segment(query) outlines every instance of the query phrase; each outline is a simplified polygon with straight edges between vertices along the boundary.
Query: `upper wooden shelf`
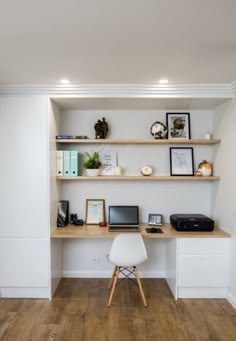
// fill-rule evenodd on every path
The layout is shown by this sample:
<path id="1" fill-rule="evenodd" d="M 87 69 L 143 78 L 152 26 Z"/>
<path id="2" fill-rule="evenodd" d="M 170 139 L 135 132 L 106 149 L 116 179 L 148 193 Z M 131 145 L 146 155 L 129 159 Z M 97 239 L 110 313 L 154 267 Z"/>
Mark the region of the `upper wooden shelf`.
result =
<path id="1" fill-rule="evenodd" d="M 177 181 L 175 180 L 182 181 L 215 181 L 220 179 L 220 177 L 218 176 L 205 176 L 207 177 L 201 176 L 152 176 L 130 175 L 126 175 L 128 176 L 75 176 L 57 176 L 58 181 L 59 180 L 69 180 L 73 181 L 77 180 L 81 181 L 85 180 L 92 181 L 98 180 L 99 181 L 119 180 L 117 181 L 124 180 L 129 180 L 148 181 L 152 181 L 150 180 L 159 181 Z"/>
<path id="2" fill-rule="evenodd" d="M 219 139 L 188 139 L 190 140 L 184 139 L 156 139 L 158 140 L 152 139 L 57 139 L 55 140 L 57 143 L 64 144 L 147 144 L 168 145 L 172 144 L 193 145 L 212 145 L 220 143 L 222 141 Z"/>

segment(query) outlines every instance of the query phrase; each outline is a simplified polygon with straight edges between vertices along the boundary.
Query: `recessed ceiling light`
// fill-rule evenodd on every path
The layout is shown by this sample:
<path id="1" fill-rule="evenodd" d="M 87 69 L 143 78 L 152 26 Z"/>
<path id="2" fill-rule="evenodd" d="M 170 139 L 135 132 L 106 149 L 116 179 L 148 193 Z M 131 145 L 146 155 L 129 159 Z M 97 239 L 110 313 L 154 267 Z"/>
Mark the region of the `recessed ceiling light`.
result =
<path id="1" fill-rule="evenodd" d="M 162 78 L 164 79 L 160 79 L 159 82 L 161 84 L 167 84 L 168 83 L 168 79 Z"/>
<path id="2" fill-rule="evenodd" d="M 61 79 L 60 82 L 62 84 L 70 84 L 70 81 L 67 79 Z"/>

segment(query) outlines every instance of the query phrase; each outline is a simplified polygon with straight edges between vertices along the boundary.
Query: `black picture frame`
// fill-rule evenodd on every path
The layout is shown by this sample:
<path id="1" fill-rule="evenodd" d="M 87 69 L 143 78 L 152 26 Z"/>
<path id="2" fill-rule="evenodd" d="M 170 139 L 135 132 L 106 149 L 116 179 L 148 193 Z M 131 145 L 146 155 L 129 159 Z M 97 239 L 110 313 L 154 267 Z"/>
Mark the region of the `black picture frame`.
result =
<path id="1" fill-rule="evenodd" d="M 191 139 L 190 118 L 190 113 L 166 113 L 166 123 L 168 132 L 167 133 L 167 138 L 170 139 Z"/>
<path id="2" fill-rule="evenodd" d="M 193 148 L 191 147 L 186 147 L 188 148 L 182 147 L 171 147 L 170 150 L 170 175 L 173 176 L 193 176 L 194 174 L 194 167 L 193 152 Z"/>
<path id="3" fill-rule="evenodd" d="M 149 214 L 148 219 L 148 225 L 154 226 L 158 226 L 162 225 L 162 215 L 160 214 Z"/>

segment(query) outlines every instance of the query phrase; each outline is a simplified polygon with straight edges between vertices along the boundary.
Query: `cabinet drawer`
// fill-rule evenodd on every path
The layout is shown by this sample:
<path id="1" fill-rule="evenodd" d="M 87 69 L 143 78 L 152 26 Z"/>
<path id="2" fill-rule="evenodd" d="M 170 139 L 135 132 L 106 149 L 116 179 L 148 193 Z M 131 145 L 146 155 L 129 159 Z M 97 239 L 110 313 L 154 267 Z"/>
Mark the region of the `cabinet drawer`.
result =
<path id="1" fill-rule="evenodd" d="M 187 254 L 191 255 L 198 254 L 206 254 L 204 255 L 211 254 L 227 254 L 227 253 L 229 242 L 228 238 L 179 238 L 178 241 L 178 253 L 181 254 Z"/>
<path id="2" fill-rule="evenodd" d="M 178 285 L 181 287 L 223 287 L 227 286 L 228 278 L 227 255 L 179 255 L 179 268 Z"/>

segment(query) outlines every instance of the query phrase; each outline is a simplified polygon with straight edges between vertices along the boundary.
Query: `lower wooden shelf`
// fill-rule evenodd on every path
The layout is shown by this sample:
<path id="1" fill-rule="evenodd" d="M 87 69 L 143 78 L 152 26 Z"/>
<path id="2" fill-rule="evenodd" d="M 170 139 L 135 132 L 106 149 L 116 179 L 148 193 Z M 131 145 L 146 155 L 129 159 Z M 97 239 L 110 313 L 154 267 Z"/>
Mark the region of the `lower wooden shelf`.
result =
<path id="1" fill-rule="evenodd" d="M 66 227 L 52 228 L 51 234 L 51 238 L 62 238 L 60 239 L 69 238 L 105 238 L 103 237 L 112 238 L 121 232 L 109 232 L 107 227 L 99 227 L 99 225 L 90 225 L 76 226 L 69 225 Z M 162 229 L 163 233 L 147 233 L 145 228 L 150 227 L 148 224 L 140 224 L 141 230 L 140 232 L 143 237 L 148 238 L 159 238 L 157 239 L 176 238 L 180 237 L 183 238 L 192 238 L 203 237 L 210 238 L 208 237 L 223 238 L 230 238 L 230 234 L 217 227 L 215 227 L 213 231 L 191 232 L 179 232 L 172 228 L 170 224 L 166 223 L 161 226 L 157 226 Z"/>
<path id="2" fill-rule="evenodd" d="M 75 176 L 57 176 L 57 179 L 63 181 L 67 180 L 74 181 L 105 181 L 116 180 L 114 181 L 127 180 L 148 181 L 213 181 L 220 180 L 220 176 L 211 176 L 207 177 L 199 176 L 148 176 L 132 175 L 129 175 L 125 176 Z"/>

